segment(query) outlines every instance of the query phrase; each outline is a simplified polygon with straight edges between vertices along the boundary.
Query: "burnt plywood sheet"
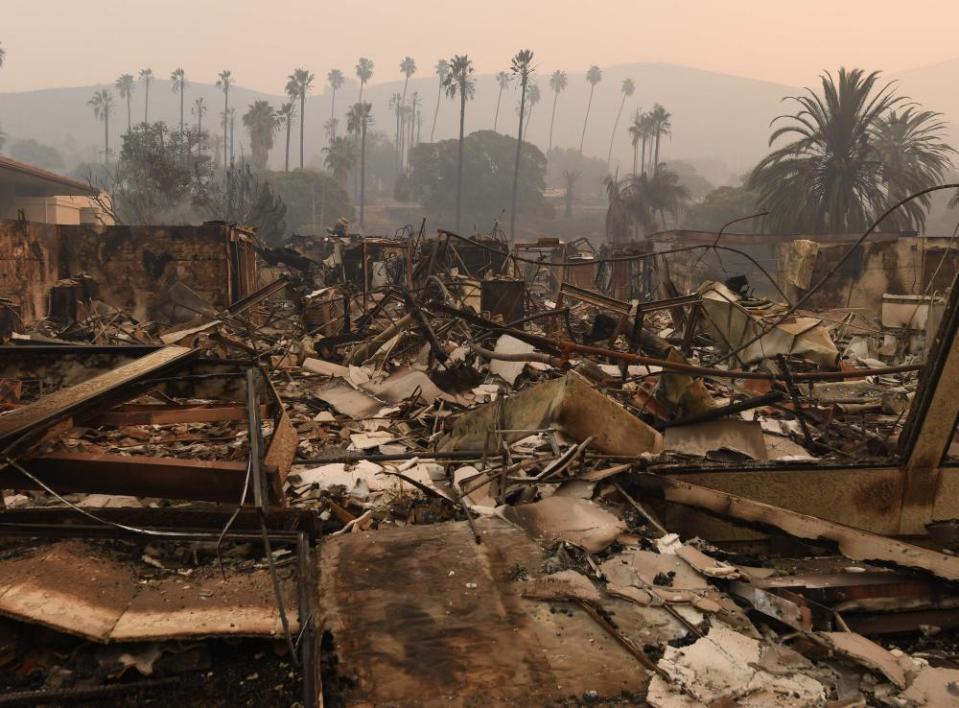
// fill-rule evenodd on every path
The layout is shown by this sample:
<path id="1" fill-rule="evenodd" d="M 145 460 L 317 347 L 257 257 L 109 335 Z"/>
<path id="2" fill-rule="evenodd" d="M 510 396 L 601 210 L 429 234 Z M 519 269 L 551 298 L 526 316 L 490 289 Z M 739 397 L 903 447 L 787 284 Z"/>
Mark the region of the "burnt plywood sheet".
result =
<path id="1" fill-rule="evenodd" d="M 323 542 L 320 558 L 320 601 L 322 629 L 332 633 L 340 673 L 350 680 L 343 700 L 348 705 L 540 705 L 594 691 L 607 696 L 642 690 L 649 678 L 638 662 L 573 604 L 556 605 L 522 597 L 543 566 L 543 550 L 520 530 L 497 518 L 476 521 L 484 542 L 477 544 L 465 521 L 344 535 Z M 685 632 L 682 628 L 670 627 L 668 616 L 650 620 L 651 612 L 622 601 L 613 606 L 618 627 L 640 645 Z"/>
<path id="2" fill-rule="evenodd" d="M 280 636 L 281 627 L 268 570 L 228 571 L 224 579 L 215 568 L 203 568 L 186 577 L 175 574 L 142 577 L 137 562 L 120 559 L 100 547 L 80 541 L 64 541 L 40 548 L 17 558 L 0 561 L 0 614 L 19 620 L 38 624 L 100 642 L 119 641 L 152 641 L 217 636 Z M 298 631 L 296 586 L 288 568 L 280 574 L 285 597 L 285 605 L 292 631 Z"/>

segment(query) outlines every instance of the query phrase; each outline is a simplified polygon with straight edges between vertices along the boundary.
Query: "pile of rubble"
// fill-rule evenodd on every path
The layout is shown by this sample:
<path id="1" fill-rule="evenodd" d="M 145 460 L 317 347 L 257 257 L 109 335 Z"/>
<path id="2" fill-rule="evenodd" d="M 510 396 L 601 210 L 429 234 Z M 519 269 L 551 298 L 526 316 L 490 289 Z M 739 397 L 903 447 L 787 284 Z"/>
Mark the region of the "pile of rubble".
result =
<path id="1" fill-rule="evenodd" d="M 1 686 L 22 702 L 123 694 L 131 700 L 191 686 L 189 676 L 226 676 L 236 701 L 248 702 L 240 683 L 266 704 L 300 700 L 313 705 L 468 703 L 711 705 L 944 705 L 959 701 L 956 527 L 959 503 L 950 448 L 959 402 L 950 390 L 959 358 L 959 293 L 941 306 L 937 338 L 923 336 L 914 311 L 894 329 L 847 311 L 807 312 L 788 302 L 757 297 L 743 277 L 707 282 L 685 295 L 656 282 L 654 253 L 607 257 L 583 243 L 506 244 L 494 236 L 425 238 L 422 230 L 382 239 L 329 238 L 261 254 L 270 283 L 219 309 L 181 282 L 165 290 L 144 322 L 95 299 L 96 287 L 82 277 L 57 284 L 55 316 L 21 329 L 0 355 L 0 488 L 7 490 L 0 518 L 0 615 Z M 231 652 L 240 640 L 253 643 L 248 667 Z M 51 636 L 29 634 L 28 623 L 53 629 Z"/>

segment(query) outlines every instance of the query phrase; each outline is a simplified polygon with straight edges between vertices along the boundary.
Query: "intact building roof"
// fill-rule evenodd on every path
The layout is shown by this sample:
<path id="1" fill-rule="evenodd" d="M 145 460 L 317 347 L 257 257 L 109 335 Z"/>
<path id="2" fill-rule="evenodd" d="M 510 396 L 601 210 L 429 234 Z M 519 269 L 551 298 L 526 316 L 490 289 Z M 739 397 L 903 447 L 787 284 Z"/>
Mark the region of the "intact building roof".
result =
<path id="1" fill-rule="evenodd" d="M 60 196 L 89 195 L 96 192 L 88 183 L 15 160 L 6 156 L 0 155 L 0 187 L 11 186 L 18 192 L 26 196 Z"/>

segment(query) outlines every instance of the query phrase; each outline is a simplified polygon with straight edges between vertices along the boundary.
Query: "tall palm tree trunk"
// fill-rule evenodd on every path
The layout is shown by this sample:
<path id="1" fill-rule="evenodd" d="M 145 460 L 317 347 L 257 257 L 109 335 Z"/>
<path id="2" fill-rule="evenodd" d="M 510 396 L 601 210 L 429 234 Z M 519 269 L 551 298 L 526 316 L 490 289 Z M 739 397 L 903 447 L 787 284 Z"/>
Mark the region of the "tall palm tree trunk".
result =
<path id="1" fill-rule="evenodd" d="M 553 131 L 559 92 L 554 92 L 554 99 L 551 112 L 551 116 L 549 133 L 547 157 L 553 146 Z"/>
<path id="2" fill-rule="evenodd" d="M 335 104 L 336 90 L 337 89 L 333 88 L 331 99 L 331 113 L 330 136 L 330 140 L 331 144 L 335 137 L 336 124 L 335 121 Z"/>
<path id="3" fill-rule="evenodd" d="M 461 88 L 460 92 L 461 102 L 459 129 L 457 176 L 455 215 L 456 229 L 457 233 L 461 233 L 462 178 L 463 174 L 464 129 L 465 119 L 466 92 Z"/>
<path id="4" fill-rule="evenodd" d="M 642 138 L 642 173 L 645 174 L 647 166 L 647 136 L 644 134 Z"/>
<path id="5" fill-rule="evenodd" d="M 657 174 L 659 165 L 660 145 L 661 131 L 657 128 L 655 138 L 655 157 L 652 171 L 654 176 Z"/>
<path id="6" fill-rule="evenodd" d="M 304 140 L 305 118 L 305 102 L 306 88 L 301 89 L 300 98 L 301 110 L 299 118 L 300 122 L 300 131 L 299 162 L 300 169 L 304 169 Z"/>
<path id="7" fill-rule="evenodd" d="M 430 135 L 430 143 L 434 142 L 434 137 L 440 103 L 442 96 L 442 80 L 439 81 L 438 91 L 437 98 L 431 130 Z"/>
<path id="8" fill-rule="evenodd" d="M 401 118 L 400 107 L 398 104 L 395 108 L 395 139 L 394 162 L 396 170 L 399 171 L 401 156 L 401 146 L 400 133 L 401 129 L 400 120 Z"/>
<path id="9" fill-rule="evenodd" d="M 126 99 L 127 104 L 128 124 L 128 135 L 132 130 L 132 94 L 128 92 Z"/>
<path id="10" fill-rule="evenodd" d="M 591 108 L 591 103 L 593 98 L 593 94 L 595 86 L 591 84 L 588 101 L 586 114 L 585 114 L 583 127 L 581 137 L 581 142 L 579 148 L 579 152 L 582 154 L 589 116 Z"/>
<path id="11" fill-rule="evenodd" d="M 361 228 L 365 228 L 365 179 L 366 157 L 366 120 L 364 116 L 362 121 L 361 130 L 361 155 L 360 178 L 360 216 L 359 220 Z"/>
<path id="12" fill-rule="evenodd" d="M 639 141 L 633 142 L 633 153 L 632 172 L 632 176 L 635 177 L 637 176 L 638 163 L 639 153 Z"/>
<path id="13" fill-rule="evenodd" d="M 494 132 L 497 130 L 498 120 L 498 116 L 499 114 L 503 89 L 501 86 L 499 89 L 498 95 L 494 117 L 494 124 L 493 128 Z"/>
<path id="14" fill-rule="evenodd" d="M 517 143 L 511 198 L 510 221 L 509 238 L 511 243 L 515 242 L 515 229 L 518 195 L 518 183 L 523 135 L 523 127 L 525 104 L 525 99 L 527 87 L 527 77 L 524 72 L 521 85 L 521 97 Z"/>
<path id="15" fill-rule="evenodd" d="M 144 123 L 148 123 L 149 96 L 150 82 L 149 80 L 145 80 L 145 94 L 144 117 Z"/>
<path id="16" fill-rule="evenodd" d="M 285 171 L 289 173 L 289 160 L 290 148 L 291 126 L 291 121 L 290 123 L 291 116 L 287 114 L 286 119 L 286 130 L 285 153 Z"/>
<path id="17" fill-rule="evenodd" d="M 105 139 L 105 151 L 104 162 L 108 164 L 110 151 L 109 140 L 109 112 L 104 112 Z"/>
<path id="18" fill-rule="evenodd" d="M 626 93 L 624 93 L 622 98 L 621 103 L 616 115 L 610 141 L 607 162 L 607 173 L 609 173 L 611 162 L 611 155 L 615 139 L 616 132 L 627 97 Z"/>
<path id="19" fill-rule="evenodd" d="M 227 141 L 228 133 L 227 131 L 229 114 L 229 103 L 228 96 L 229 90 L 228 86 L 225 86 L 224 91 L 224 99 L 223 130 L 224 143 L 223 148 L 224 156 L 224 169 L 226 169 L 228 162 L 228 139 Z"/>
<path id="20" fill-rule="evenodd" d="M 181 84 L 180 97 L 180 130 L 181 134 L 184 133 L 184 125 L 185 127 L 184 118 L 184 90 Z"/>

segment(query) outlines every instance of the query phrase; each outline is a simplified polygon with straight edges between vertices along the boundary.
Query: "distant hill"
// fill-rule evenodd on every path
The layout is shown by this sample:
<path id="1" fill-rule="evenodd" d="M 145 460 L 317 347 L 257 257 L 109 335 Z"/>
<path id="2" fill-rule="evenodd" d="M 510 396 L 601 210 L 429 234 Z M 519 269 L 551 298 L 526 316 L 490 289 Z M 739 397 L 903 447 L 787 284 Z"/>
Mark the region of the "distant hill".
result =
<path id="1" fill-rule="evenodd" d="M 595 92 L 584 152 L 606 159 L 612 125 L 620 100 L 619 86 L 625 77 L 633 78 L 638 90 L 625 106 L 614 146 L 614 170 L 617 159 L 622 172 L 631 168 L 632 154 L 626 129 L 633 111 L 661 103 L 672 113 L 673 137 L 663 142 L 662 158 L 697 160 L 703 173 L 715 183 L 746 170 L 765 150 L 769 120 L 780 111 L 779 99 L 796 91 L 792 87 L 667 64 L 641 63 L 607 68 Z M 102 126 L 96 122 L 87 101 L 98 85 L 0 94 L 0 122 L 9 138 L 32 138 L 90 158 L 98 146 L 102 151 Z M 588 90 L 583 73 L 569 73 L 569 87 L 559 98 L 553 144 L 575 147 L 579 143 Z M 330 115 L 330 95 L 320 76 L 315 91 L 307 102 L 307 160 L 320 160 L 323 141 L 322 124 Z M 492 75 L 478 75 L 476 98 L 467 107 L 466 131 L 492 128 L 498 88 Z M 368 85 L 364 95 L 372 103 L 377 128 L 391 134 L 393 123 L 388 106 L 390 95 L 403 90 L 401 81 Z M 533 111 L 528 138 L 546 150 L 552 97 L 546 73 L 536 76 L 543 98 Z M 424 110 L 421 140 L 428 140 L 437 96 L 437 80 L 425 67 L 410 81 L 409 93 L 419 92 Z M 203 96 L 209 111 L 204 123 L 216 132 L 224 97 L 213 84 L 192 83 L 187 87 L 186 120 L 193 121 L 189 111 L 196 97 Z M 170 91 L 170 81 L 156 80 L 150 88 L 151 118 L 177 123 L 179 98 Z M 437 139 L 455 137 L 457 130 L 457 105 L 443 96 L 436 131 Z M 500 131 L 515 132 L 517 93 L 514 89 L 504 93 L 499 122 Z M 284 98 L 237 87 L 231 91 L 231 103 L 241 112 L 254 100 L 264 98 L 278 106 Z M 337 113 L 341 121 L 349 104 L 357 98 L 357 84 L 351 81 L 337 95 Z M 126 108 L 120 100 L 111 126 L 112 140 L 117 140 L 126 124 Z M 143 119 L 143 87 L 139 83 L 133 101 L 134 121 Z M 276 165 L 282 159 L 278 149 L 271 156 Z M 238 121 L 237 134 L 248 140 Z"/>
<path id="2" fill-rule="evenodd" d="M 638 63 L 605 68 L 602 81 L 596 88 L 584 151 L 605 161 L 613 122 L 619 105 L 621 81 L 629 76 L 636 84 L 636 93 L 626 104 L 614 144 L 613 169 L 630 170 L 632 153 L 626 128 L 636 108 L 648 109 L 657 101 L 672 113 L 672 137 L 664 140 L 661 159 L 687 159 L 714 184 L 726 182 L 745 172 L 766 152 L 770 120 L 789 108 L 780 102 L 783 97 L 799 93 L 800 88 L 669 64 Z M 98 85 L 0 94 L 0 123 L 10 139 L 31 138 L 58 147 L 77 159 L 93 159 L 97 149 L 102 150 L 102 125 L 96 122 L 87 101 Z M 930 108 L 944 113 L 947 121 L 959 121 L 959 92 L 955 91 L 959 65 L 959 59 L 887 76 L 899 80 L 902 92 Z M 555 145 L 578 147 L 588 91 L 583 72 L 569 74 L 569 88 L 560 96 L 554 135 Z M 323 76 L 318 76 L 314 92 L 307 100 L 307 162 L 319 163 L 325 139 L 321 128 L 330 115 L 330 97 Z M 493 74 L 476 75 L 477 95 L 467 106 L 466 132 L 492 127 L 498 91 Z M 428 141 L 437 95 L 437 83 L 431 68 L 423 67 L 409 83 L 409 93 L 418 92 L 423 103 L 421 140 Z M 368 85 L 364 96 L 372 103 L 376 129 L 392 135 L 394 123 L 388 107 L 390 95 L 402 91 L 402 81 Z M 534 109 L 527 138 L 546 150 L 552 97 L 548 84 L 549 72 L 535 75 L 543 98 Z M 196 97 L 203 96 L 209 110 L 204 124 L 217 133 L 224 96 L 213 84 L 195 83 L 188 76 L 186 120 L 195 120 L 189 111 Z M 151 87 L 151 118 L 177 123 L 179 98 L 171 92 L 169 80 L 156 80 Z M 254 99 L 265 99 L 277 106 L 286 98 L 237 87 L 231 89 L 231 104 L 238 108 L 237 136 L 248 153 L 248 138 L 238 117 Z M 435 138 L 452 138 L 457 134 L 458 104 L 442 97 Z M 516 132 L 518 94 L 513 88 L 504 94 L 498 126 L 501 132 Z M 338 92 L 336 110 L 342 130 L 347 106 L 356 100 L 358 84 L 352 79 Z M 117 141 L 126 124 L 126 107 L 119 100 L 111 129 L 113 141 Z M 133 102 L 134 121 L 143 119 L 143 87 L 138 83 Z M 275 167 L 281 165 L 280 137 L 270 159 Z M 951 138 L 959 146 L 959 132 L 953 125 Z M 816 73 L 811 71 L 807 85 L 816 86 Z"/>

